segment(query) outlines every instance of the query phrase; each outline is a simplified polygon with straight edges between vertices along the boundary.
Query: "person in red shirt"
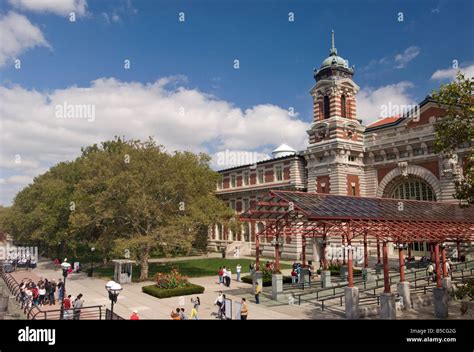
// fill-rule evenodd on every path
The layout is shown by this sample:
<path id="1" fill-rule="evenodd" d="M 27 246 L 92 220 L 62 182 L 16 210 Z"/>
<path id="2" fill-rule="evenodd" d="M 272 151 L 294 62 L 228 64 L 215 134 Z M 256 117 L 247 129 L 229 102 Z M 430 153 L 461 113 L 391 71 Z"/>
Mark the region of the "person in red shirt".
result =
<path id="1" fill-rule="evenodd" d="M 136 310 L 135 309 L 132 313 L 131 318 L 130 316 L 130 320 L 139 320 L 138 311 Z"/>
<path id="2" fill-rule="evenodd" d="M 70 309 L 71 307 L 71 295 L 68 295 L 67 298 L 64 299 L 64 309 Z"/>

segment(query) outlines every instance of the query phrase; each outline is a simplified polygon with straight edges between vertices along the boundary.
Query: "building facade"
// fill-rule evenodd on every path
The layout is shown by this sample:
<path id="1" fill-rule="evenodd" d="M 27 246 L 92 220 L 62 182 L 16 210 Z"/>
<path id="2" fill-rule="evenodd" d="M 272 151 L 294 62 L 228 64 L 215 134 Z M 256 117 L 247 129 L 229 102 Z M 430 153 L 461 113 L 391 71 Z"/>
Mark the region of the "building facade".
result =
<path id="1" fill-rule="evenodd" d="M 405 114 L 381 119 L 367 126 L 358 119 L 356 95 L 360 87 L 353 81 L 354 71 L 342 57 L 338 56 L 333 36 L 330 54 L 314 72 L 315 84 L 310 91 L 313 102 L 313 121 L 308 132 L 308 145 L 305 150 L 296 151 L 284 144 L 274 151 L 271 159 L 252 164 L 221 170 L 222 182 L 217 186 L 216 195 L 228 203 L 236 213 L 242 213 L 260 199 L 266 196 L 271 189 L 282 189 L 355 196 L 378 197 L 446 202 L 458 202 L 453 197 L 455 180 L 464 176 L 471 145 L 460 146 L 455 155 L 448 157 L 434 153 L 434 124 L 437 118 L 443 118 L 443 111 L 430 96 Z M 241 234 L 234 234 L 222 225 L 216 225 L 209 233 L 209 250 L 225 250 L 230 253 L 237 247 L 243 249 L 243 253 L 252 254 L 256 235 L 264 226 L 260 223 L 245 224 Z M 281 257 L 299 259 L 301 252 L 301 238 L 287 238 Z M 412 244 L 414 254 L 425 255 L 429 250 L 425 243 Z M 263 240 L 263 256 L 273 256 L 274 248 Z M 317 252 L 316 243 L 307 243 L 306 253 Z"/>

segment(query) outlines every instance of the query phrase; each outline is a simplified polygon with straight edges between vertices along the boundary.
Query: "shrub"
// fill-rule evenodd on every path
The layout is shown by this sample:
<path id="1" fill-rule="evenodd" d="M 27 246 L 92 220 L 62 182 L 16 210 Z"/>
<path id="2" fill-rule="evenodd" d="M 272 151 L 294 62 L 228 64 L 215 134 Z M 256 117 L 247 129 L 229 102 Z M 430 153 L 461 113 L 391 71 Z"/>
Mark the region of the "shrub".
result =
<path id="1" fill-rule="evenodd" d="M 143 286 L 142 291 L 147 294 L 151 295 L 158 298 L 164 298 L 171 297 L 188 295 L 195 294 L 202 294 L 205 289 L 203 286 L 188 283 L 182 287 L 166 289 L 167 288 L 161 288 L 156 285 Z"/>

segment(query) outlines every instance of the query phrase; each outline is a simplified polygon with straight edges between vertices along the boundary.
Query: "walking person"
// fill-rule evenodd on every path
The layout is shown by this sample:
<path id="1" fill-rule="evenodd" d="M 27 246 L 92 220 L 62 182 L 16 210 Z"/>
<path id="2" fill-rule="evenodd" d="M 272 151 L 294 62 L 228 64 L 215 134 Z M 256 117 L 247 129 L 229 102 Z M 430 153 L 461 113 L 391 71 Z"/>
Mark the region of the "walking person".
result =
<path id="1" fill-rule="evenodd" d="M 231 281 L 231 276 L 232 274 L 230 269 L 229 268 L 226 272 L 226 286 L 229 287 L 230 287 Z"/>
<path id="2" fill-rule="evenodd" d="M 297 274 L 294 268 L 293 268 L 291 272 L 291 274 L 292 284 L 296 284 L 297 278 Z"/>
<path id="3" fill-rule="evenodd" d="M 53 279 L 50 283 L 50 287 L 49 298 L 49 304 L 51 305 L 55 305 L 55 300 L 56 284 L 54 280 Z"/>
<path id="4" fill-rule="evenodd" d="M 257 281 L 255 288 L 255 293 L 254 291 L 256 304 L 259 304 L 259 298 L 261 291 L 261 287 L 259 283 Z"/>
<path id="5" fill-rule="evenodd" d="M 200 298 L 198 297 L 194 298 L 196 299 L 191 298 L 191 302 L 193 305 L 193 310 L 194 308 L 197 312 L 199 311 L 200 303 Z"/>
<path id="6" fill-rule="evenodd" d="M 223 282 L 223 271 L 222 267 L 219 267 L 218 276 L 218 283 L 221 285 Z"/>
<path id="7" fill-rule="evenodd" d="M 224 297 L 222 292 L 221 290 L 218 294 L 218 296 L 215 301 L 214 304 L 215 306 L 216 304 L 218 308 L 217 315 L 218 318 L 221 318 L 221 308 L 223 304 Z"/>
<path id="8" fill-rule="evenodd" d="M 432 263 L 429 263 L 426 270 L 429 276 L 429 280 L 434 282 L 434 267 Z"/>
<path id="9" fill-rule="evenodd" d="M 74 319 L 75 320 L 80 320 L 81 309 L 82 309 L 84 302 L 84 300 L 82 300 L 83 295 L 81 294 L 79 294 L 75 300 L 73 305 Z"/>
<path id="10" fill-rule="evenodd" d="M 236 267 L 237 282 L 238 282 L 242 281 L 240 280 L 241 274 L 241 270 L 242 268 L 240 264 L 239 263 Z"/>
<path id="11" fill-rule="evenodd" d="M 247 320 L 248 314 L 248 304 L 245 298 L 242 298 L 241 303 L 241 309 L 240 316 L 241 320 Z"/>
<path id="12" fill-rule="evenodd" d="M 62 302 L 65 296 L 64 285 L 62 281 L 62 279 L 58 279 L 57 289 L 58 291 L 58 301 Z"/>

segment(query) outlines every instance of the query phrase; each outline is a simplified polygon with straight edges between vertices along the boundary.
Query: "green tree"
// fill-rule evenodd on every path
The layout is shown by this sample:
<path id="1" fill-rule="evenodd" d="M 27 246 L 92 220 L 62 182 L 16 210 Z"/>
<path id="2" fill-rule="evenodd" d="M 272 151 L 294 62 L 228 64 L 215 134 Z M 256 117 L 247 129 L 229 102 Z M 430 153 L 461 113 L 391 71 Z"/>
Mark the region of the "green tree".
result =
<path id="1" fill-rule="evenodd" d="M 459 71 L 456 80 L 448 84 L 442 85 L 437 91 L 433 92 L 432 96 L 438 103 L 441 108 L 445 110 L 445 115 L 442 119 L 438 119 L 435 125 L 435 130 L 436 138 L 435 145 L 437 152 L 441 152 L 449 156 L 453 154 L 463 144 L 470 143 L 471 147 L 471 151 L 467 163 L 464 168 L 464 177 L 455 182 L 456 190 L 454 196 L 464 203 L 470 204 L 474 204 L 474 147 L 474 111 L 473 96 L 474 80 L 467 78 Z"/>
<path id="2" fill-rule="evenodd" d="M 113 244 L 113 249 L 122 252 L 126 247 L 141 266 L 140 280 L 148 279 L 148 261 L 152 252 L 158 248 L 166 254 L 173 253 L 176 249 L 189 250 L 192 244 L 203 225 L 208 226 L 219 221 L 226 221 L 231 218 L 232 214 L 226 205 L 215 197 L 213 193 L 219 175 L 209 168 L 209 157 L 203 154 L 197 155 L 187 152 L 168 153 L 151 139 L 144 142 L 133 140 L 128 141 L 118 138 L 110 141 L 84 149 L 80 165 L 88 176 L 78 183 L 73 197 L 77 202 L 77 207 L 70 219 L 71 226 L 79 231 L 86 229 L 98 233 L 99 239 L 105 235 L 109 244 Z"/>

